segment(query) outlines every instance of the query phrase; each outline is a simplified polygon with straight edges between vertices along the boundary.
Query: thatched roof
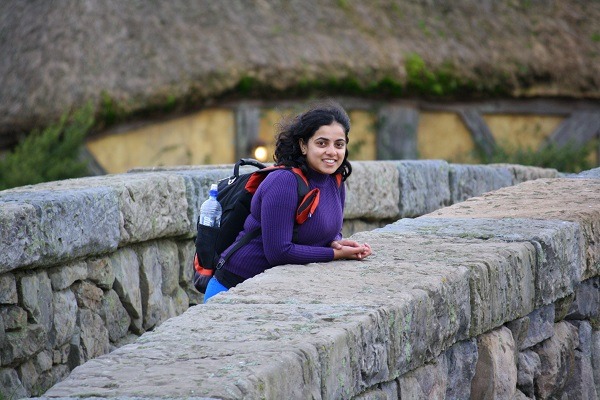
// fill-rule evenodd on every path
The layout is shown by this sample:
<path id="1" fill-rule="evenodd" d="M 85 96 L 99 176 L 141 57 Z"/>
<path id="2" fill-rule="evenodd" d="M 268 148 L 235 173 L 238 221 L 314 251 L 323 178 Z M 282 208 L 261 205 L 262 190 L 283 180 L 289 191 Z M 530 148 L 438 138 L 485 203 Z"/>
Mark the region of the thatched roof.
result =
<path id="1" fill-rule="evenodd" d="M 409 78 L 406 67 L 410 57 L 423 61 L 429 72 L 449 71 L 452 78 L 474 90 L 482 87 L 488 94 L 496 90 L 508 97 L 537 96 L 600 99 L 600 1 L 562 0 L 503 1 L 483 0 L 438 1 L 348 0 L 171 0 L 167 1 L 117 0 L 89 1 L 75 0 L 49 1 L 4 0 L 0 5 L 0 137 L 46 124 L 71 108 L 92 99 L 97 105 L 110 99 L 125 113 L 176 103 L 198 106 L 250 83 L 253 88 L 261 86 L 263 96 L 309 87 L 315 81 L 336 82 L 348 80 L 360 90 L 382 82 L 405 84 Z"/>

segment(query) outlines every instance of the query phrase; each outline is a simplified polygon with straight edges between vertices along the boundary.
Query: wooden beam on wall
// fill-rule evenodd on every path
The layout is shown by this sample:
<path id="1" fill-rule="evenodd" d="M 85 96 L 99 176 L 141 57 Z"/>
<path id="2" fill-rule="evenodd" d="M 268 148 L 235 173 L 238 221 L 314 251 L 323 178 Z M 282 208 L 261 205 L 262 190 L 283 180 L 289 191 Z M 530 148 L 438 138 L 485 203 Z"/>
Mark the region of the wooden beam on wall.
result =
<path id="1" fill-rule="evenodd" d="M 417 143 L 417 135 L 419 119 L 419 112 L 417 108 L 398 106 L 393 105 L 380 108 L 378 115 L 378 126 L 376 144 L 378 160 L 414 159 L 418 158 Z"/>
<path id="2" fill-rule="evenodd" d="M 492 156 L 495 146 L 495 140 L 486 122 L 479 112 L 473 109 L 463 109 L 458 112 L 466 127 L 470 132 L 477 147 L 487 156 Z"/>

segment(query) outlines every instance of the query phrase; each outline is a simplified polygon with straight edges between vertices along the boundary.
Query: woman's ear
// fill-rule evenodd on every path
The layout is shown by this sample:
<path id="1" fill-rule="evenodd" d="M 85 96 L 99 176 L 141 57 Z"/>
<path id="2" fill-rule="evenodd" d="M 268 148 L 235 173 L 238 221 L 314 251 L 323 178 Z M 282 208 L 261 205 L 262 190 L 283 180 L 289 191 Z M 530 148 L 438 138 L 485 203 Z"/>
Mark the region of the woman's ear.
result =
<path id="1" fill-rule="evenodd" d="M 306 145 L 302 139 L 299 139 L 299 145 L 302 155 L 306 155 L 307 151 Z"/>

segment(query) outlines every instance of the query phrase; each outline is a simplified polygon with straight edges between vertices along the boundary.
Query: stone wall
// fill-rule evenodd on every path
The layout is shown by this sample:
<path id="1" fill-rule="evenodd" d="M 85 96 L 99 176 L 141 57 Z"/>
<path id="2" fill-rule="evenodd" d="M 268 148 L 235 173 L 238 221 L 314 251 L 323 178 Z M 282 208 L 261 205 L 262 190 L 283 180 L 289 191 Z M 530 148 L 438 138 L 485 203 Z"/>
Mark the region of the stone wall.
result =
<path id="1" fill-rule="evenodd" d="M 363 263 L 343 261 L 300 268 L 287 266 L 273 269 L 202 306 L 188 308 L 202 299 L 190 286 L 194 228 L 197 212 L 211 183 L 230 174 L 230 166 L 157 170 L 48 183 L 0 192 L 0 382 L 4 399 L 40 395 L 86 361 L 70 377 L 47 392 L 47 396 L 134 396 L 189 396 L 292 398 L 311 394 L 317 398 L 381 398 L 382 393 L 402 392 L 410 382 L 422 389 L 421 368 L 463 370 L 470 382 L 477 353 L 488 334 L 491 349 L 509 335 L 499 327 L 506 323 L 513 337 L 527 336 L 527 327 L 542 323 L 547 340 L 552 303 L 561 302 L 560 322 L 566 317 L 583 321 L 559 329 L 572 346 L 563 351 L 588 349 L 588 354 L 598 354 L 597 315 L 598 249 L 589 246 L 598 235 L 598 186 L 595 180 L 558 179 L 557 171 L 509 165 L 479 166 L 448 164 L 442 161 L 354 162 L 354 173 L 348 181 L 345 234 L 386 226 L 380 230 L 355 234 L 373 244 L 377 254 Z M 464 199 L 537 178 L 552 178 L 535 182 L 576 182 L 575 187 L 556 195 L 565 210 L 540 227 L 528 219 L 503 222 L 470 217 L 448 224 L 449 218 L 410 219 L 455 203 L 472 209 Z M 515 337 L 514 354 L 528 361 L 535 377 L 535 364 L 528 349 L 542 344 L 529 339 L 525 348 Z M 569 214 L 567 196 L 596 201 Z M 546 206 L 533 187 L 535 208 L 542 213 Z M 586 196 L 572 194 L 580 182 L 586 182 Z M 585 376 L 592 373 L 583 367 L 594 357 L 579 356 Z M 571 304 L 592 305 L 590 313 Z M 431 229 L 431 238 L 424 239 L 422 230 Z M 446 382 L 462 383 L 453 374 Z M 589 212 L 597 218 L 588 222 Z"/>

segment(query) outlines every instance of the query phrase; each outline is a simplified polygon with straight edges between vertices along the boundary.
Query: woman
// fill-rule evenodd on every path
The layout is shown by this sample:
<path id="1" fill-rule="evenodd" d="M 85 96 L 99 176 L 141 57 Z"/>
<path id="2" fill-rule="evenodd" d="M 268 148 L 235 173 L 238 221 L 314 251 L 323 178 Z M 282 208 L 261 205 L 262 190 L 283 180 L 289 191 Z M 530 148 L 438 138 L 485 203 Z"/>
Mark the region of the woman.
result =
<path id="1" fill-rule="evenodd" d="M 238 238 L 260 226 L 261 234 L 232 254 L 223 266 L 208 283 L 204 301 L 229 288 L 274 266 L 288 264 L 305 264 L 315 262 L 326 262 L 338 259 L 349 259 L 362 260 L 372 253 L 370 246 L 341 238 L 345 192 L 344 185 L 339 186 L 336 175 L 340 174 L 344 182 L 352 171 L 348 158 L 348 135 L 350 128 L 349 116 L 339 105 L 332 103 L 315 107 L 297 116 L 291 121 L 282 125 L 277 136 L 274 158 L 276 165 L 281 165 L 300 168 L 308 179 L 310 188 L 318 188 L 320 192 L 319 204 L 313 215 L 296 229 L 296 240 L 292 242 L 295 214 L 297 206 L 297 185 L 296 176 L 288 170 L 272 171 L 259 186 L 252 200 L 250 213 Z M 233 244 L 222 255 L 227 255 Z"/>

